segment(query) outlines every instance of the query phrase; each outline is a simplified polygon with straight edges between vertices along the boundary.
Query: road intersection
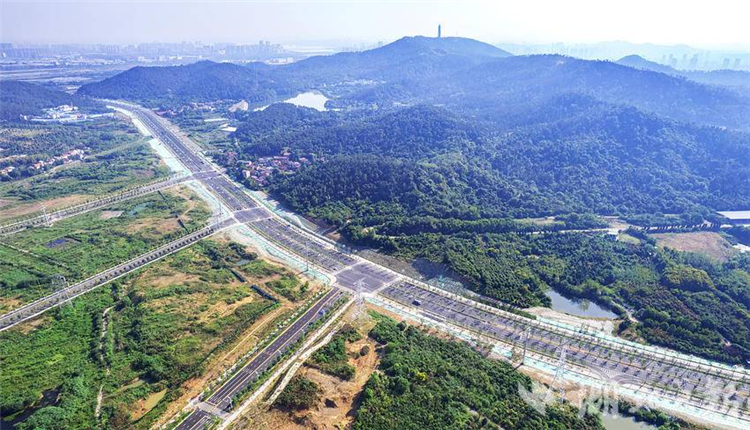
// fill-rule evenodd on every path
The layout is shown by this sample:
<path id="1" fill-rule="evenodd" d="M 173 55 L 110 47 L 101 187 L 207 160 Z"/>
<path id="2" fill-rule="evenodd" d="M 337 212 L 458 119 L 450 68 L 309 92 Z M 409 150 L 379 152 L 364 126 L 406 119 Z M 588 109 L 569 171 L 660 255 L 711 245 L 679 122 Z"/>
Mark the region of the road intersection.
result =
<path id="1" fill-rule="evenodd" d="M 346 291 L 364 296 L 376 304 L 385 304 L 411 317 L 428 319 L 441 328 L 493 343 L 505 349 L 523 349 L 537 370 L 554 374 L 560 365 L 560 356 L 567 357 L 564 376 L 584 386 L 617 385 L 617 393 L 637 402 L 649 403 L 674 413 L 688 415 L 724 428 L 750 428 L 750 415 L 746 408 L 750 393 L 750 373 L 747 369 L 727 366 L 660 348 L 641 345 L 598 333 L 580 330 L 550 321 L 533 319 L 487 306 L 470 299 L 432 288 L 358 256 L 344 252 L 324 238 L 289 223 L 262 205 L 209 161 L 196 152 L 192 144 L 184 142 L 163 119 L 150 110 L 118 102 L 107 102 L 131 113 L 181 161 L 190 174 L 230 210 L 221 228 L 244 224 L 270 243 L 305 262 L 334 280 L 331 291 L 289 328 L 289 337 L 281 336 L 224 384 L 206 403 L 224 411 L 231 409 L 231 399 L 251 383 L 273 360 L 259 359 L 280 356 L 293 342 L 285 342 L 305 332 L 321 309 L 311 313 L 317 307 L 328 309 L 332 303 L 329 299 Z M 180 429 L 202 428 L 222 414 L 211 415 L 210 408 L 198 408 L 179 424 Z"/>

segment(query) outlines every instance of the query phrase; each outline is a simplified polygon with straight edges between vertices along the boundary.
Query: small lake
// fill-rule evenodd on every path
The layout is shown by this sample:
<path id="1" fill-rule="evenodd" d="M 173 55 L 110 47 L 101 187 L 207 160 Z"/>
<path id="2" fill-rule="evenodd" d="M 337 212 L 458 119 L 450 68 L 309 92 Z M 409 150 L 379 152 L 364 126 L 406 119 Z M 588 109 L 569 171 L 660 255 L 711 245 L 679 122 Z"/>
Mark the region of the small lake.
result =
<path id="1" fill-rule="evenodd" d="M 325 111 L 326 109 L 325 104 L 329 99 L 321 93 L 315 92 L 305 92 L 307 93 L 302 93 L 291 99 L 284 100 L 285 103 L 289 103 L 293 104 L 297 106 L 306 107 L 315 109 L 319 111 Z"/>
<path id="2" fill-rule="evenodd" d="M 325 103 L 329 100 L 326 96 L 316 91 L 311 91 L 309 92 L 301 93 L 292 98 L 281 101 L 283 103 L 289 103 L 298 106 L 311 108 L 320 111 L 326 111 Z M 254 109 L 258 111 L 266 109 L 269 105 Z"/>
<path id="3" fill-rule="evenodd" d="M 583 299 L 570 299 L 560 294 L 553 290 L 550 290 L 545 293 L 551 299 L 552 305 L 552 309 L 558 311 L 582 317 L 617 319 L 617 314 L 600 306 L 593 302 Z"/>

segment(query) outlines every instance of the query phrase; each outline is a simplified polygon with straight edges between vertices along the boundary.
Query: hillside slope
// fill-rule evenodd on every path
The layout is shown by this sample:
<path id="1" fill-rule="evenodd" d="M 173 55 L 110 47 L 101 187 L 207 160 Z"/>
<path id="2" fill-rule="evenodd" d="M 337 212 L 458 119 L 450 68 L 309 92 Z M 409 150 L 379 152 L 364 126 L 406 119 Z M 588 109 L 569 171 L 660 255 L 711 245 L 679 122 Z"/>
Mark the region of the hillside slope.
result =
<path id="1" fill-rule="evenodd" d="M 21 115 L 41 115 L 44 109 L 65 105 L 74 105 L 85 112 L 89 112 L 102 110 L 103 106 L 96 102 L 60 91 L 50 89 L 30 83 L 17 81 L 0 81 L 0 120 L 19 120 Z"/>
<path id="2" fill-rule="evenodd" d="M 638 69 L 654 71 L 670 75 L 683 77 L 700 83 L 712 85 L 720 85 L 742 91 L 750 89 L 750 72 L 745 71 L 731 70 L 696 71 L 692 70 L 678 70 L 671 67 L 647 60 L 637 55 L 631 55 L 622 58 L 615 63 Z"/>
<path id="3" fill-rule="evenodd" d="M 184 66 L 151 67 L 136 67 L 102 81 L 84 85 L 78 90 L 79 94 L 102 98 L 134 100 L 151 105 L 162 103 L 181 103 L 201 101 L 212 101 L 222 99 L 244 99 L 252 102 L 273 100 L 280 93 L 285 94 L 285 88 L 277 84 L 269 76 L 271 67 L 256 63 L 250 68 L 227 63 L 217 63 L 209 61 L 202 61 Z"/>

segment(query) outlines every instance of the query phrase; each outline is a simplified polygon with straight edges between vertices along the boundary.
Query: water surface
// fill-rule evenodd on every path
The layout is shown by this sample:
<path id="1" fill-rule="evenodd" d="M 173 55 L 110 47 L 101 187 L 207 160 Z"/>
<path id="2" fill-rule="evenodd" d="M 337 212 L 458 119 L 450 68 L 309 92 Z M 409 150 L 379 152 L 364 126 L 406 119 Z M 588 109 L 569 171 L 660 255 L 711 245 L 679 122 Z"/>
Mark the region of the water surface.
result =
<path id="1" fill-rule="evenodd" d="M 558 311 L 582 317 L 617 319 L 617 314 L 596 304 L 596 303 L 583 299 L 570 299 L 560 294 L 553 290 L 550 290 L 545 293 L 551 299 L 552 305 L 552 309 Z"/>
<path id="2" fill-rule="evenodd" d="M 608 414 L 602 414 L 602 422 L 606 430 L 654 430 L 658 427 L 642 422 L 637 422 L 632 418 L 619 415 L 615 416 Z"/>
<path id="3" fill-rule="evenodd" d="M 326 111 L 325 103 L 329 100 L 326 96 L 316 91 L 308 91 L 310 92 L 301 93 L 292 98 L 280 101 L 283 103 L 289 103 L 298 106 L 311 108 L 320 111 Z M 253 110 L 257 111 L 262 111 L 271 105 L 266 105 Z"/>

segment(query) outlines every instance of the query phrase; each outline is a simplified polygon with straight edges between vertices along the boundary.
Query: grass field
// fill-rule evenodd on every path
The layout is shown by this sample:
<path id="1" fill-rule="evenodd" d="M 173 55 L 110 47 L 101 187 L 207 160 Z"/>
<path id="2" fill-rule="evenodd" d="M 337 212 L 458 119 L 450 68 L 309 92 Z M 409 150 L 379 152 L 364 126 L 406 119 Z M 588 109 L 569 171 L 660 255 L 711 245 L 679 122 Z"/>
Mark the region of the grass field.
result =
<path id="1" fill-rule="evenodd" d="M 209 359 L 222 356 L 241 340 L 257 320 L 279 305 L 254 293 L 250 285 L 277 279 L 286 274 L 284 269 L 264 263 L 270 270 L 259 274 L 255 256 L 236 243 L 209 240 L 200 242 L 141 271 L 113 283 L 111 287 L 100 289 L 74 300 L 72 304 L 53 311 L 41 319 L 0 334 L 0 363 L 4 371 L 0 374 L 0 407 L 7 420 L 32 414 L 20 428 L 41 426 L 54 416 L 57 428 L 94 428 L 98 388 L 102 387 L 103 396 L 101 418 L 104 428 L 148 428 L 183 391 L 185 382 L 202 374 Z M 60 393 L 51 404 L 40 408 L 45 393 Z M 107 324 L 102 324 L 102 315 L 108 307 Z"/>
<path id="2" fill-rule="evenodd" d="M 682 251 L 702 253 L 718 261 L 722 262 L 726 261 L 737 252 L 726 238 L 717 232 L 686 232 L 684 233 L 666 233 L 652 234 L 651 236 L 655 238 L 659 246 L 668 247 Z"/>
<path id="3" fill-rule="evenodd" d="M 80 280 L 135 256 L 184 233 L 186 229 L 192 229 L 204 224 L 210 215 L 209 210 L 196 194 L 183 186 L 108 207 L 105 211 L 94 211 L 61 221 L 50 227 L 32 228 L 0 240 L 0 313 L 50 292 L 52 275 L 64 275 L 69 282 Z M 111 214 L 120 212 L 117 217 Z"/>
<path id="4" fill-rule="evenodd" d="M 146 139 L 142 138 L 130 122 L 120 118 L 106 118 L 91 123 L 68 125 L 29 125 L 19 128 L 2 128 L 0 135 L 0 147 L 4 147 L 3 156 L 22 157 L 15 160 L 24 160 L 18 165 L 19 177 L 0 182 L 0 221 L 28 215 L 40 211 L 43 203 L 49 210 L 76 203 L 91 197 L 114 192 L 166 176 L 170 173 L 149 147 Z M 85 149 L 86 159 L 56 166 L 44 171 L 33 170 L 28 166 L 34 161 L 45 160 L 73 149 Z"/>

